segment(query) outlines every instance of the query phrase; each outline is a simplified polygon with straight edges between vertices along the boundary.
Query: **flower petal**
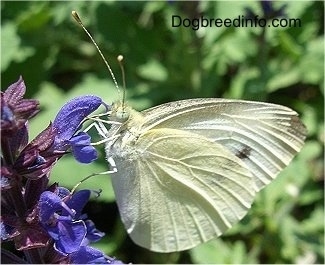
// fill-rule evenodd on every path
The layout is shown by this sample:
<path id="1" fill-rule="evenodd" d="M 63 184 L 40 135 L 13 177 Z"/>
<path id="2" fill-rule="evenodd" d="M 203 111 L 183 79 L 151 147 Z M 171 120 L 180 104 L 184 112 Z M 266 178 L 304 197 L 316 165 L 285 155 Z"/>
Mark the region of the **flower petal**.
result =
<path id="1" fill-rule="evenodd" d="M 89 135 L 87 133 L 83 132 L 79 132 L 78 134 L 72 137 L 69 141 L 69 142 L 71 145 L 72 146 L 85 146 L 90 145 L 91 141 L 91 139 Z"/>
<path id="2" fill-rule="evenodd" d="M 75 211 L 75 218 L 79 218 L 81 214 L 81 212 L 88 201 L 90 197 L 91 191 L 89 190 L 80 190 L 72 195 L 72 196 L 66 203 L 67 206 Z"/>
<path id="3" fill-rule="evenodd" d="M 92 146 L 85 146 L 83 147 L 79 147 L 73 148 L 73 154 L 76 159 L 78 162 L 87 164 L 92 162 L 97 159 L 98 156 L 97 153 L 96 149 Z"/>
<path id="4" fill-rule="evenodd" d="M 88 219 L 85 222 L 87 229 L 87 234 L 85 240 L 84 245 L 89 243 L 90 242 L 96 242 L 100 240 L 105 234 L 106 233 L 102 232 L 96 228 L 94 222 Z"/>
<path id="5" fill-rule="evenodd" d="M 85 237 L 87 232 L 86 227 L 83 221 L 78 221 L 72 222 L 68 221 L 64 221 L 58 222 L 58 232 L 59 234 L 58 239 L 55 243 L 54 247 L 59 251 L 63 253 L 69 254 L 78 250 L 80 247 L 82 241 Z"/>
<path id="6" fill-rule="evenodd" d="M 99 97 L 91 95 L 85 95 L 87 96 L 82 96 L 74 98 L 65 104 L 61 109 L 57 115 L 53 123 L 53 127 L 56 129 L 57 135 L 55 140 L 55 144 L 56 150 L 66 150 L 66 141 L 71 139 L 71 138 L 75 133 L 78 129 L 83 119 L 93 112 L 102 104 L 102 100 Z"/>
<path id="7" fill-rule="evenodd" d="M 83 132 L 80 132 L 75 136 L 71 138 L 70 142 L 72 149 L 73 156 L 75 157 L 78 162 L 83 163 L 90 163 L 98 158 L 96 149 L 92 146 L 90 145 L 91 141 L 90 142 L 90 137 L 87 133 Z"/>
<path id="8" fill-rule="evenodd" d="M 39 202 L 39 207 L 40 211 L 39 216 L 40 214 L 40 221 L 44 224 L 46 224 L 51 217 L 56 211 L 65 210 L 69 212 L 69 213 L 73 213 L 71 211 L 62 200 L 61 198 L 54 193 L 53 193 L 49 191 L 46 191 L 41 194 Z"/>
<path id="9" fill-rule="evenodd" d="M 70 263 L 75 264 L 106 264 L 110 263 L 106 260 L 104 253 L 92 247 L 87 246 L 83 246 L 77 251 L 69 255 L 70 261 Z"/>

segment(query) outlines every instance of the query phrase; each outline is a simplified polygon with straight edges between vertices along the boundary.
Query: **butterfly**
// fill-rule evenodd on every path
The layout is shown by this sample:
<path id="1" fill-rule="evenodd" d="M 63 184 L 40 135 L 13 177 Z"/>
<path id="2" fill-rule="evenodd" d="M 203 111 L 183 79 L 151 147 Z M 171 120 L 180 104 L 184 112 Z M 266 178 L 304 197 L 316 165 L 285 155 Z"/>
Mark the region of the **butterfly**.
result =
<path id="1" fill-rule="evenodd" d="M 306 134 L 306 130 L 295 111 L 283 106 L 260 102 L 212 98 L 203 98 L 177 101 L 164 104 L 139 112 L 121 103 L 113 104 L 109 119 L 115 123 L 104 135 L 107 139 L 105 150 L 109 161 L 113 161 L 112 183 L 121 217 L 128 233 L 134 242 L 141 246 L 157 252 L 170 252 L 186 250 L 220 235 L 245 216 L 252 204 L 256 193 L 273 180 L 282 169 L 286 167 L 303 146 Z"/>
<path id="2" fill-rule="evenodd" d="M 212 98 L 190 99 L 167 103 L 139 112 L 126 105 L 124 99 L 114 103 L 108 113 L 108 121 L 99 119 L 95 125 L 100 135 L 104 138 L 107 160 L 111 167 L 112 183 L 122 221 L 128 233 L 134 242 L 141 246 L 156 252 L 172 252 L 186 250 L 221 235 L 246 215 L 252 204 L 256 193 L 272 181 L 302 148 L 307 132 L 295 111 L 280 105 L 250 101 Z M 83 25 L 77 13 L 73 10 L 72 15 L 88 35 L 98 50 L 112 76 L 113 80 L 117 86 L 114 76 L 106 60 L 92 37 Z M 105 128 L 104 123 L 110 124 L 110 129 Z"/>

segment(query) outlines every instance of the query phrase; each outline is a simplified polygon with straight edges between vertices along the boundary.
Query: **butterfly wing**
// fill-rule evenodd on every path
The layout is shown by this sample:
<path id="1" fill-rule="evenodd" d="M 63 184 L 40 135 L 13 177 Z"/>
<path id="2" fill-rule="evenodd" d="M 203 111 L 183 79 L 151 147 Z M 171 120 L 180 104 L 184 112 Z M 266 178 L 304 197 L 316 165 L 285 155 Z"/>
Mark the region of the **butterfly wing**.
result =
<path id="1" fill-rule="evenodd" d="M 142 134 L 133 143 L 121 137 L 116 141 L 109 152 L 113 155 L 118 171 L 112 175 L 112 182 L 122 220 L 131 238 L 138 244 L 154 251 L 163 252 L 171 252 L 184 250 L 195 246 L 221 234 L 229 228 L 246 214 L 252 203 L 255 194 L 253 176 L 242 161 L 221 145 L 205 137 L 190 132 L 172 129 L 152 129 Z"/>
<path id="2" fill-rule="evenodd" d="M 225 147 L 234 155 L 243 160 L 246 165 L 253 174 L 255 183 L 255 190 L 258 191 L 270 182 L 281 170 L 287 166 L 297 152 L 302 148 L 306 134 L 306 129 L 299 119 L 297 113 L 286 107 L 268 103 L 248 101 L 208 98 L 206 99 L 192 99 L 173 102 L 154 107 L 142 112 L 145 118 L 145 122 L 142 130 L 146 130 L 162 128 L 171 128 L 183 130 L 204 136 Z"/>

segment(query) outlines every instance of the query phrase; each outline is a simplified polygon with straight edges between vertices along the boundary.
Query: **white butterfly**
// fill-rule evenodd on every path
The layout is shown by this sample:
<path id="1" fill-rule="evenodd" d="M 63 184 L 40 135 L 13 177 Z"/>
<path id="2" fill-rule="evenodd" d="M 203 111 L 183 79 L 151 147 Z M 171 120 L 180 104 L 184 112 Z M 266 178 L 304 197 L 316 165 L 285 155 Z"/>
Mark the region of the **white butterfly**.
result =
<path id="1" fill-rule="evenodd" d="M 112 182 L 122 220 L 131 238 L 139 245 L 156 252 L 170 252 L 186 250 L 220 235 L 245 216 L 251 206 L 256 192 L 272 181 L 281 170 L 288 165 L 294 156 L 303 147 L 306 130 L 294 111 L 284 106 L 259 102 L 210 98 L 183 100 L 160 105 L 141 112 L 136 111 L 119 103 L 113 105 L 109 119 L 114 123 L 109 130 L 101 133 L 107 140 L 105 149 L 109 162 L 114 166 Z"/>
<path id="2" fill-rule="evenodd" d="M 297 113 L 286 107 L 268 103 L 223 99 L 204 99 L 193 99 L 173 102 L 154 107 L 144 111 L 138 112 L 120 102 L 113 105 L 109 117 L 111 127 L 108 131 L 101 120 L 94 124 L 104 140 L 108 162 L 113 166 L 112 182 L 122 220 L 131 238 L 139 245 L 157 252 L 170 252 L 186 250 L 220 235 L 241 219 L 249 211 L 256 192 L 272 181 L 283 168 L 287 166 L 297 152 L 302 148 L 307 130 L 299 119 Z M 77 13 L 73 10 L 72 15 L 91 39 L 104 61 L 116 85 L 116 80 L 106 60 L 92 37 L 82 23 Z"/>

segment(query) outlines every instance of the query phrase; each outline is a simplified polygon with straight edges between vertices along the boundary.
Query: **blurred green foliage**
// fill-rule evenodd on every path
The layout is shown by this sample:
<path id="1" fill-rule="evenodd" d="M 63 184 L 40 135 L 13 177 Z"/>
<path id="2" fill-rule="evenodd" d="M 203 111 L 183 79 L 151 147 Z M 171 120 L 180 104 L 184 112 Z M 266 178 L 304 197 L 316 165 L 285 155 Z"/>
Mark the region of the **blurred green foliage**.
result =
<path id="1" fill-rule="evenodd" d="M 224 97 L 266 101 L 288 106 L 299 112 L 308 130 L 308 138 L 303 149 L 289 166 L 266 188 L 258 195 L 252 209 L 244 219 L 221 237 L 188 251 L 168 254 L 153 253 L 137 246 L 129 239 L 120 221 L 109 178 L 105 176 L 94 177 L 82 185 L 96 189 L 103 188 L 102 196 L 90 204 L 87 211 L 99 229 L 105 231 L 107 236 L 95 246 L 125 262 L 141 263 L 324 263 L 323 157 L 324 149 L 324 40 L 323 31 L 324 9 L 323 2 L 305 1 L 286 2 L 285 14 L 290 18 L 301 18 L 302 27 L 267 28 L 253 27 L 244 28 L 210 27 L 196 31 L 189 28 L 171 26 L 171 15 L 179 15 L 185 18 L 196 17 L 201 14 L 211 18 L 233 18 L 246 14 L 247 8 L 264 17 L 259 1 L 221 2 L 186 2 L 164 1 L 155 2 L 55 1 L 1 1 L 1 86 L 3 90 L 22 75 L 28 88 L 26 97 L 40 99 L 42 112 L 30 122 L 31 139 L 47 126 L 64 103 L 77 95 L 92 94 L 100 96 L 108 103 L 117 99 L 118 95 L 105 66 L 91 42 L 71 16 L 72 9 L 78 11 L 88 29 L 92 33 L 109 62 L 121 85 L 121 72 L 115 57 L 123 53 L 126 73 L 127 97 L 130 104 L 139 110 L 168 101 L 196 97 Z M 51 181 L 71 187 L 88 174 L 107 170 L 103 149 L 99 161 L 91 165 L 80 165 L 71 158 L 63 158 L 54 168 Z M 275 1 L 273 6 L 278 9 L 285 2 Z"/>

